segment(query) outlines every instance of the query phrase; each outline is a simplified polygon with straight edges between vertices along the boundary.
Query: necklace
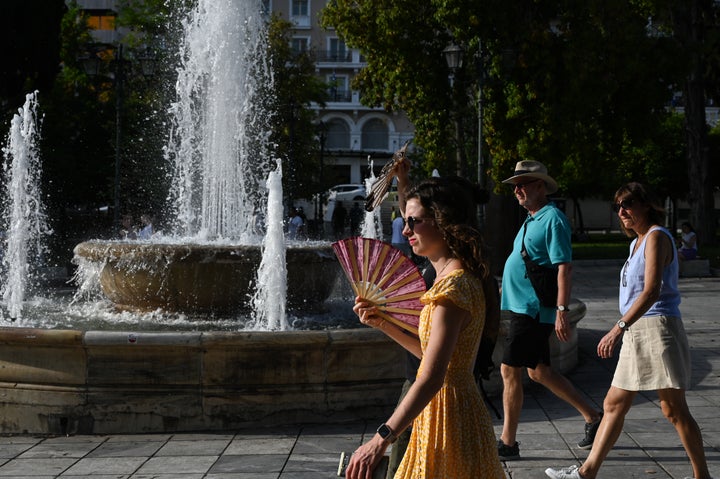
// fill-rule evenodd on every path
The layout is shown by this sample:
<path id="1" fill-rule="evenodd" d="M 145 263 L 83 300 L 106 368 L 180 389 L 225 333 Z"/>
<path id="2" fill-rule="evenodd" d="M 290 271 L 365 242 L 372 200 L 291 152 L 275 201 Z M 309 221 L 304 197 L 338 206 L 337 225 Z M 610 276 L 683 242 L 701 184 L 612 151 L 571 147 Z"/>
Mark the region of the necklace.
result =
<path id="1" fill-rule="evenodd" d="M 448 260 L 441 270 L 438 272 L 436 276 L 439 278 L 442 277 L 442 274 L 450 263 L 452 262 L 454 258 L 450 258 L 452 259 Z"/>

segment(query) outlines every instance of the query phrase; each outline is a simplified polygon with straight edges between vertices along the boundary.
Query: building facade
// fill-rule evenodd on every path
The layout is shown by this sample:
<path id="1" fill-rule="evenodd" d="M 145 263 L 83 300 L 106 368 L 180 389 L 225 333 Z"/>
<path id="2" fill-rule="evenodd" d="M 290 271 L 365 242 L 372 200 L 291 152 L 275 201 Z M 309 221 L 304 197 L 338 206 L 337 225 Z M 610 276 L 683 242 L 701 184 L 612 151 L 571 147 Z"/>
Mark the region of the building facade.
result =
<path id="1" fill-rule="evenodd" d="M 390 159 L 393 153 L 414 136 L 414 127 L 403 112 L 389 113 L 383 109 L 365 106 L 361 103 L 360 92 L 351 88 L 352 80 L 366 64 L 359 50 L 349 48 L 333 29 L 325 29 L 319 25 L 321 11 L 330 0 L 268 0 L 266 8 L 279 14 L 294 25 L 292 33 L 292 47 L 297 51 L 310 51 L 315 59 L 316 75 L 328 85 L 328 101 L 324 107 L 314 106 L 318 111 L 318 118 L 325 126 L 324 162 L 326 178 L 333 178 L 334 183 L 361 183 L 369 176 L 368 157 L 372 161 L 376 171 Z"/>

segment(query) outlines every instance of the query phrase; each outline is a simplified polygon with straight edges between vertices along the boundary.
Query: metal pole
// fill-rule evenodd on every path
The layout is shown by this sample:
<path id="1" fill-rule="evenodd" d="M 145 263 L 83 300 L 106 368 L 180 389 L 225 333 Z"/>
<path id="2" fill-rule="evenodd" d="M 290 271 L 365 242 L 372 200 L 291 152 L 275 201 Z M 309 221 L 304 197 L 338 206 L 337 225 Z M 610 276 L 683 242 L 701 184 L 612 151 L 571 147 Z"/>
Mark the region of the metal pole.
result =
<path id="1" fill-rule="evenodd" d="M 480 188 L 485 188 L 484 173 L 484 161 L 482 152 L 483 142 L 483 118 L 482 95 L 482 85 L 484 74 L 484 67 L 482 59 L 482 55 L 481 44 L 479 44 L 478 50 L 479 56 L 479 66 L 480 64 L 478 79 L 477 103 L 478 125 L 478 148 L 477 181 Z M 482 232 L 484 228 L 485 216 L 485 205 L 481 204 L 479 208 L 479 227 Z"/>
<path id="2" fill-rule="evenodd" d="M 123 88 L 124 74 L 123 67 L 122 44 L 118 46 L 116 57 L 115 80 L 116 94 L 116 131 L 115 154 L 114 198 L 114 211 L 113 216 L 115 236 L 119 235 L 120 186 L 121 147 L 122 117 Z"/>

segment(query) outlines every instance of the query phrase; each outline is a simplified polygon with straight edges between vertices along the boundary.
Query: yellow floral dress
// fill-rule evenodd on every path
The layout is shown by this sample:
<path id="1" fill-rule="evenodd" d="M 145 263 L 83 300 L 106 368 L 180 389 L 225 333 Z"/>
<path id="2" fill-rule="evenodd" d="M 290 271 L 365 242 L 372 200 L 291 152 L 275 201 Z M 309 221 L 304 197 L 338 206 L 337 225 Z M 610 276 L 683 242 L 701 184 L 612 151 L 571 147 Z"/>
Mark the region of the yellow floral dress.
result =
<path id="1" fill-rule="evenodd" d="M 420 318 L 419 333 L 422 351 L 426 350 L 432 327 L 432 316 L 439 299 L 449 300 L 457 306 L 471 312 L 472 320 L 462 332 L 450 361 L 443 386 L 415 420 L 407 450 L 394 479 L 506 479 L 498 456 L 492 421 L 480 394 L 472 373 L 475 357 L 485 320 L 485 299 L 481 283 L 477 278 L 462 270 L 455 270 L 436 283 L 421 299 L 424 305 Z M 423 374 L 422 360 L 417 376 Z"/>

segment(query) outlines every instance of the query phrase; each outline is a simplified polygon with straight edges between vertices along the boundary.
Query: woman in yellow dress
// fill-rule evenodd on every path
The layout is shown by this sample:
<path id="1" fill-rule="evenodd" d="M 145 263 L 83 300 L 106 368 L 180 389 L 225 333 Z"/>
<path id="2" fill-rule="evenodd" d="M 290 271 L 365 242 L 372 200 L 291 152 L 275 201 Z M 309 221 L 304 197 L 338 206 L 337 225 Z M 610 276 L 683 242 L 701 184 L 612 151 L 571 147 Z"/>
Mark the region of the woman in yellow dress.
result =
<path id="1" fill-rule="evenodd" d="M 472 371 L 485 319 L 485 299 L 481 282 L 489 272 L 475 218 L 475 205 L 481 199 L 470 183 L 456 178 L 431 178 L 411 189 L 406 193 L 405 224 L 403 231 L 415 254 L 427 257 L 437 273 L 434 285 L 421 299 L 424 305 L 420 318 L 419 337 L 414 337 L 376 315 L 375 306 L 361 298 L 356 298 L 354 309 L 363 323 L 379 329 L 422 360 L 416 380 L 394 412 L 371 439 L 353 453 L 345 475 L 351 479 L 370 479 L 373 471 L 388 447 L 401 432 L 412 425 L 410 443 L 394 479 L 504 479 L 505 475 L 498 458 L 492 422 L 475 382 Z"/>

